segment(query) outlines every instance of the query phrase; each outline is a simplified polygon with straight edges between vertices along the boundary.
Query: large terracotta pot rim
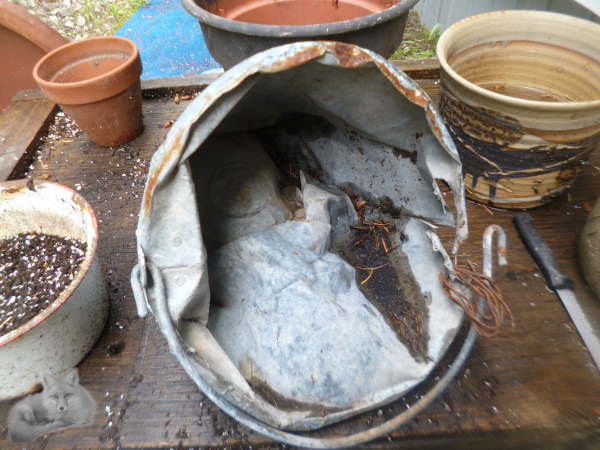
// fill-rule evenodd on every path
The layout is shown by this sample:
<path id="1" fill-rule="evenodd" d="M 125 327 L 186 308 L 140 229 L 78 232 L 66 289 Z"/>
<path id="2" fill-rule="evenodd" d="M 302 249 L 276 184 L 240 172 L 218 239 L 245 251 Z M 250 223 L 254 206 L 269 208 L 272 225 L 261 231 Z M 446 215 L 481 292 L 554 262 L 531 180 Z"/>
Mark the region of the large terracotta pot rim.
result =
<path id="1" fill-rule="evenodd" d="M 86 229 L 86 237 L 87 249 L 76 276 L 65 290 L 48 306 L 32 318 L 17 328 L 0 337 L 0 347 L 5 346 L 40 325 L 69 300 L 72 294 L 77 288 L 85 277 L 89 270 L 96 254 L 99 234 L 97 218 L 94 211 L 88 202 L 74 190 L 64 185 L 57 183 L 48 181 L 40 182 L 35 181 L 35 190 L 46 189 L 56 189 L 65 191 L 71 198 L 72 202 L 79 206 L 81 213 L 89 218 L 91 226 Z M 4 195 L 21 195 L 20 192 L 29 190 L 25 179 L 0 183 L 0 193 L 9 192 Z"/>
<path id="2" fill-rule="evenodd" d="M 29 13 L 26 9 L 16 4 L 6 0 L 0 0 L 0 25 L 27 39 L 45 52 L 48 52 L 68 42 L 69 41 L 52 28 L 38 18 Z"/>
<path id="3" fill-rule="evenodd" d="M 550 12 L 529 10 L 503 10 L 474 15 L 455 23 L 444 32 L 438 41 L 436 51 L 441 67 L 446 74 L 467 89 L 491 100 L 518 107 L 540 111 L 563 112 L 579 112 L 583 110 L 592 110 L 600 108 L 600 100 L 565 102 L 548 102 L 522 99 L 490 91 L 479 86 L 467 80 L 457 73 L 448 62 L 448 50 L 456 34 L 460 32 L 474 22 L 487 20 L 491 18 L 505 20 L 509 22 L 516 18 L 530 16 L 530 20 L 543 20 L 547 22 L 560 22 L 570 24 L 575 35 L 582 28 L 592 30 L 600 37 L 600 26 L 590 21 L 563 14 Z"/>
<path id="4" fill-rule="evenodd" d="M 332 35 L 354 31 L 360 28 L 368 28 L 390 20 L 409 11 L 419 0 L 399 0 L 392 6 L 375 13 L 349 20 L 309 25 L 270 25 L 245 22 L 229 19 L 209 12 L 197 4 L 195 0 L 182 0 L 183 7 L 201 22 L 216 28 L 236 33 L 265 37 L 289 38 L 323 36 Z"/>
<path id="5" fill-rule="evenodd" d="M 108 98 L 121 92 L 139 78 L 142 70 L 138 48 L 133 42 L 128 39 L 116 36 L 102 36 L 69 43 L 53 50 L 40 59 L 33 69 L 33 76 L 35 80 L 49 98 L 60 104 L 75 104 L 90 103 Z M 75 48 L 93 47 L 99 43 L 105 43 L 109 46 L 111 42 L 127 46 L 129 53 L 129 57 L 117 67 L 100 75 L 76 82 L 53 82 L 48 80 L 40 75 L 40 69 L 52 59 Z M 85 96 L 87 100 L 70 100 L 73 92 L 79 99 L 83 90 L 89 91 Z M 93 89 L 101 85 L 104 92 Z"/>

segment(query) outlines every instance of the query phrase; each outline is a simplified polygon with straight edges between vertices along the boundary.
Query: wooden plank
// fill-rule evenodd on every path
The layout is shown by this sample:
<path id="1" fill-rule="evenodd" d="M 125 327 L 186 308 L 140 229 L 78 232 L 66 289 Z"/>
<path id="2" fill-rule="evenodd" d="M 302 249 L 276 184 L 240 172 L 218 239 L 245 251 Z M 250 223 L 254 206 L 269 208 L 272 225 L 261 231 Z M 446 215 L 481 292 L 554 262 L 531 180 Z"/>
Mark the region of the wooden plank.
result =
<path id="1" fill-rule="evenodd" d="M 275 444 L 231 420 L 202 395 L 171 354 L 153 319 L 138 320 L 128 278 L 136 259 L 134 231 L 149 160 L 166 135 L 165 121 L 177 118 L 188 102 L 174 103 L 172 95 L 146 97 L 144 103 L 145 132 L 133 142 L 118 148 L 102 148 L 90 143 L 82 133 L 42 145 L 33 173 L 75 187 L 92 204 L 100 222 L 99 254 L 110 287 L 111 313 L 108 326 L 97 346 L 80 365 L 81 380 L 99 402 L 99 412 L 92 426 L 56 433 L 37 443 L 33 448 L 180 447 L 245 447 L 272 448 Z M 492 216 L 480 205 L 468 203 L 471 236 L 461 249 L 459 260 L 481 261 L 481 236 L 487 224 L 499 223 L 507 230 L 509 266 L 496 271 L 496 277 L 515 316 L 515 328 L 498 337 L 480 340 L 464 371 L 443 396 L 408 425 L 366 448 L 486 448 L 585 448 L 585 442 L 599 442 L 600 377 L 556 296 L 545 289 L 545 284 L 511 223 L 513 213 L 494 210 Z M 600 155 L 595 155 L 572 190 L 571 198 L 565 194 L 550 205 L 532 212 L 541 233 L 552 247 L 563 270 L 576 281 L 576 293 L 596 320 L 600 317 L 599 305 L 582 279 L 576 266 L 575 243 L 586 216 L 582 202 L 593 203 L 600 190 Z M 321 434 L 347 434 L 382 422 L 418 398 L 418 390 L 390 406 L 324 430 Z M 10 448 L 2 431 L 11 402 L 0 403 L 0 448 Z M 181 82 L 174 86 L 152 86 L 155 93 L 191 87 Z M 453 238 L 453 229 L 440 227 L 441 238 L 449 245 Z M 431 80 L 423 82 L 435 97 L 438 82 Z M 123 348 L 119 353 L 109 348 Z"/>
<path id="2" fill-rule="evenodd" d="M 427 58 L 407 60 L 391 60 L 395 67 L 405 72 L 412 78 L 418 80 L 437 80 L 440 76 L 439 68 L 440 68 L 438 59 L 434 57 L 435 58 Z"/>
<path id="3" fill-rule="evenodd" d="M 43 97 L 39 97 L 35 92 L 30 100 L 26 95 L 21 95 L 0 112 L 0 182 L 13 178 L 17 173 L 21 173 L 31 162 L 32 152 L 39 138 L 47 128 L 50 114 L 55 110 L 55 104 Z"/>
<path id="4" fill-rule="evenodd" d="M 177 76 L 152 79 L 142 80 L 141 85 L 143 91 L 159 91 L 164 89 L 177 90 L 189 89 L 191 88 L 196 89 L 201 86 L 205 86 L 211 83 L 219 77 L 224 72 L 217 70 L 209 71 L 209 72 L 191 76 Z"/>

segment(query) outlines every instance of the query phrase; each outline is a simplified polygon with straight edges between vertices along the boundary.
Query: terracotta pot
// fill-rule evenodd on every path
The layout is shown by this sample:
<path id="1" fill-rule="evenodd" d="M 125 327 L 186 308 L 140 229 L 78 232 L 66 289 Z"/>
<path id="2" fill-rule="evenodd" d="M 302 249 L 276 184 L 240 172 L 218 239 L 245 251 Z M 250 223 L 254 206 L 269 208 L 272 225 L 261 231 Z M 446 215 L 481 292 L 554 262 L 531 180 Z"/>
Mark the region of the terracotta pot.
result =
<path id="1" fill-rule="evenodd" d="M 49 182 L 35 182 L 35 191 L 30 189 L 23 180 L 0 183 L 0 239 L 23 233 L 37 232 L 57 236 L 78 239 L 87 243 L 85 256 L 73 281 L 50 305 L 21 326 L 0 337 L 0 400 L 20 396 L 32 391 L 41 380 L 43 374 L 58 375 L 77 365 L 90 350 L 102 332 L 108 313 L 108 299 L 106 287 L 97 258 L 98 226 L 94 212 L 89 204 L 73 190 L 60 184 Z"/>
<path id="2" fill-rule="evenodd" d="M 23 8 L 6 0 L 0 0 L 0 59 L 3 63 L 0 66 L 0 110 L 5 107 L 19 90 L 36 88 L 37 86 L 32 76 L 32 70 L 37 61 L 47 52 L 67 43 L 68 40 Z"/>
<path id="3" fill-rule="evenodd" d="M 542 205 L 571 186 L 588 156 L 600 144 L 600 26 L 588 21 L 561 14 L 536 11 L 498 11 L 468 18 L 457 23 L 444 32 L 438 43 L 437 52 L 442 69 L 442 89 L 440 109 L 461 155 L 468 198 L 502 208 L 525 209 Z"/>
<path id="4" fill-rule="evenodd" d="M 90 139 L 98 145 L 109 146 L 120 145 L 130 141 L 141 133 L 143 126 L 141 102 L 140 76 L 142 68 L 138 50 L 134 43 L 124 38 L 112 36 L 92 38 L 67 44 L 49 53 L 36 64 L 33 71 L 34 78 L 46 96 L 60 105 L 86 133 Z"/>

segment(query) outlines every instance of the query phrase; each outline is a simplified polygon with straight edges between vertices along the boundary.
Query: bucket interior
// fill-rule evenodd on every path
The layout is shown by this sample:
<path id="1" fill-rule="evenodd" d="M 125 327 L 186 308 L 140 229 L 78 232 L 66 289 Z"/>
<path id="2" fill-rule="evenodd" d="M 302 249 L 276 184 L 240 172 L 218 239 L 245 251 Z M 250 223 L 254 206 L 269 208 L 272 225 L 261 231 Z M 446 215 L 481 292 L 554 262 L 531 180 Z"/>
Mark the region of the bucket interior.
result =
<path id="1" fill-rule="evenodd" d="M 222 254 L 233 254 L 226 248 L 235 242 L 256 235 L 268 236 L 265 248 L 273 246 L 266 258 L 288 258 L 280 249 L 291 236 L 285 236 L 281 242 L 278 234 L 296 234 L 296 239 L 285 245 L 292 257 L 288 262 L 264 261 L 266 271 L 282 266 L 306 263 L 301 253 L 330 253 L 350 265 L 344 273 L 352 277 L 367 300 L 380 312 L 395 335 L 408 349 L 414 359 L 423 362 L 428 359 L 428 302 L 414 278 L 406 256 L 400 249 L 408 238 L 404 231 L 409 217 L 403 217 L 401 192 L 383 179 L 410 178 L 417 184 L 424 182 L 410 156 L 397 156 L 397 151 L 365 137 L 350 127 L 334 124 L 321 116 L 306 114 L 287 114 L 282 116 L 275 126 L 249 133 L 230 133 L 209 138 L 190 160 L 196 188 L 204 242 L 208 252 L 208 265 L 212 306 L 209 327 L 219 320 L 220 309 L 229 305 L 230 286 L 236 275 L 223 267 Z M 307 218 L 318 205 L 323 206 L 323 224 L 313 217 Z M 374 174 L 377 166 L 393 167 L 380 176 Z M 402 170 L 393 166 L 399 158 L 407 158 Z M 326 196 L 327 200 L 302 199 L 307 196 Z M 307 194 L 307 185 L 323 192 Z M 335 283 L 337 274 L 332 274 L 330 282 Z"/>
<path id="2" fill-rule="evenodd" d="M 270 126 L 247 131 L 217 133 L 205 141 L 189 160 L 208 259 L 207 264 L 211 297 L 207 328 L 244 381 L 266 406 L 293 417 L 297 413 L 308 417 L 297 426 L 309 428 L 340 419 L 403 393 L 426 374 L 435 355 L 450 344 L 460 320 L 460 312 L 448 303 L 438 280 L 443 268 L 426 235 L 427 226 L 407 212 L 431 191 L 431 180 L 420 173 L 415 153 L 379 143 L 357 129 L 326 114 L 293 112 L 281 114 Z M 182 336 L 193 346 L 194 324 L 184 321 L 181 326 Z M 445 321 L 440 335 L 440 313 Z"/>

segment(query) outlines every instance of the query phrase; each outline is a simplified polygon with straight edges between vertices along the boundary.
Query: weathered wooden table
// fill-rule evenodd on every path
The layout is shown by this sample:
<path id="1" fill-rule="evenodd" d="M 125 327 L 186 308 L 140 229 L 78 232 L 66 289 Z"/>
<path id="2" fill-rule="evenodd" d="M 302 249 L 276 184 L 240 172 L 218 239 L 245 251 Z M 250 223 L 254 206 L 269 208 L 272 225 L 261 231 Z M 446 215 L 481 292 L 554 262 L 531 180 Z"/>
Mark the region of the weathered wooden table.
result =
<path id="1" fill-rule="evenodd" d="M 20 93 L 0 115 L 0 179 L 31 175 L 73 186 L 92 204 L 98 215 L 101 234 L 99 252 L 110 288 L 111 312 L 108 325 L 98 344 L 80 365 L 81 381 L 98 400 L 98 413 L 92 426 L 52 434 L 26 447 L 30 448 L 179 447 L 215 447 L 270 448 L 280 446 L 232 421 L 203 396 L 169 352 L 154 320 L 137 318 L 128 277 L 136 258 L 134 232 L 149 159 L 166 135 L 165 122 L 175 119 L 187 105 L 185 99 L 176 104 L 173 97 L 193 92 L 210 80 L 202 78 L 157 80 L 145 83 L 144 99 L 145 133 L 128 145 L 112 149 L 95 146 L 36 91 Z M 368 448 L 544 448 L 600 449 L 600 375 L 557 297 L 546 289 L 543 279 L 514 229 L 511 212 L 494 211 L 469 203 L 470 238 L 462 247 L 458 260 L 481 260 L 481 236 L 487 224 L 500 223 L 508 233 L 508 267 L 497 270 L 495 275 L 515 316 L 515 327 L 501 336 L 479 340 L 471 359 L 447 392 L 412 422 L 385 439 L 369 444 Z M 576 281 L 575 292 L 596 324 L 600 327 L 600 300 L 593 297 L 576 267 L 576 242 L 588 211 L 600 192 L 600 155 L 596 153 L 569 195 L 563 195 L 548 206 L 532 212 L 538 229 L 554 251 L 564 272 Z M 387 420 L 415 397 L 410 395 L 395 404 L 326 430 L 323 434 L 348 433 Z M 437 97 L 437 66 L 431 61 L 403 67 Z M 13 402 L 0 403 L 0 448 L 11 448 L 6 440 L 5 417 Z M 453 230 L 441 228 L 440 235 L 450 244 Z"/>

